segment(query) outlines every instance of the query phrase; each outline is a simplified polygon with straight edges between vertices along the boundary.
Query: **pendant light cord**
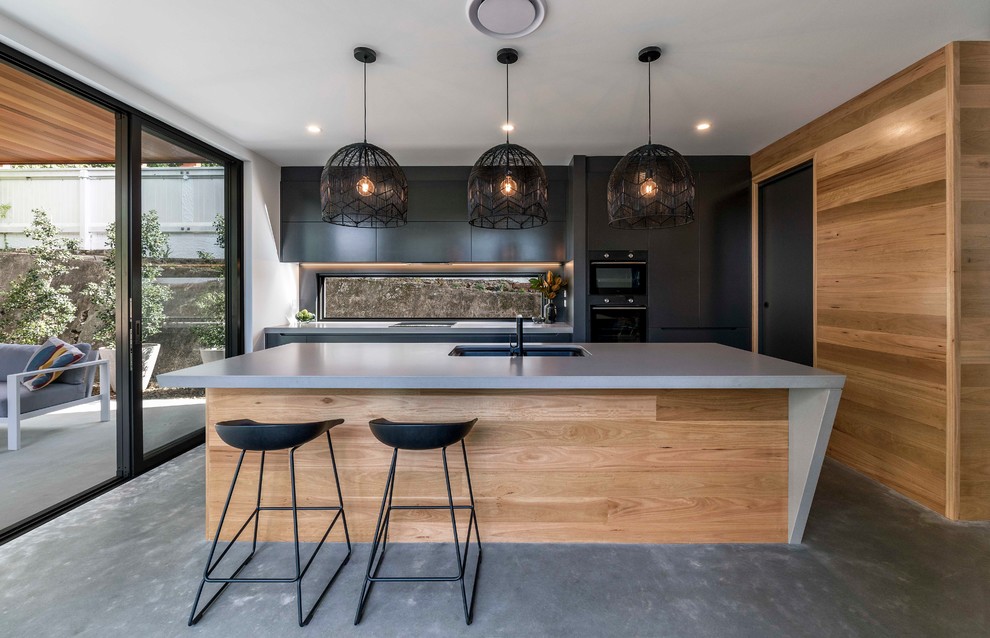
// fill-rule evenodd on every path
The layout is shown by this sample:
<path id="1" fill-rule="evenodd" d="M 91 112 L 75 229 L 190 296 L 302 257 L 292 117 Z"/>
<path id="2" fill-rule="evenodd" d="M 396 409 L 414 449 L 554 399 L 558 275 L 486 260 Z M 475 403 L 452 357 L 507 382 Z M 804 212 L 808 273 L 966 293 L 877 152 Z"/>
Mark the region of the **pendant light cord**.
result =
<path id="1" fill-rule="evenodd" d="M 367 143 L 367 62 L 363 62 L 363 66 L 364 84 L 363 88 L 364 96 L 364 142 Z"/>
<path id="2" fill-rule="evenodd" d="M 504 128 L 506 133 L 506 144 L 509 144 L 509 121 L 509 68 L 510 64 L 505 64 L 506 72 L 506 115 Z"/>
<path id="3" fill-rule="evenodd" d="M 652 61 L 648 63 L 648 144 L 652 145 L 652 71 Z"/>

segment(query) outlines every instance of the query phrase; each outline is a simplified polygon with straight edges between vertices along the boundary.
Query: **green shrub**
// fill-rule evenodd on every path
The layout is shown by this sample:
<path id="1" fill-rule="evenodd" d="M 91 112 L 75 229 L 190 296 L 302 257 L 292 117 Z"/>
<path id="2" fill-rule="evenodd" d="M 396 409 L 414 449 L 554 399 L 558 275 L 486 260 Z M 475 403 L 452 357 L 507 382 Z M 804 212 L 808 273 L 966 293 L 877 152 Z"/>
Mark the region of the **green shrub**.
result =
<path id="1" fill-rule="evenodd" d="M 46 212 L 40 209 L 34 209 L 31 226 L 23 232 L 28 238 L 38 242 L 27 249 L 33 258 L 33 263 L 29 270 L 20 277 L 14 280 L 0 304 L 0 341 L 10 343 L 40 343 L 49 337 L 62 335 L 76 315 L 76 306 L 70 297 L 71 289 L 67 284 L 55 285 L 54 280 L 76 268 L 70 265 L 73 252 L 79 249 L 77 241 L 60 237 L 58 228 L 51 222 Z"/>
<path id="2" fill-rule="evenodd" d="M 162 273 L 162 264 L 169 256 L 168 236 L 161 228 L 157 211 L 151 210 L 142 214 L 141 225 L 141 277 L 142 341 L 148 341 L 150 337 L 159 333 L 165 322 L 165 305 L 172 295 L 172 291 L 165 285 L 156 282 Z M 107 253 L 103 260 L 104 266 L 104 277 L 101 281 L 88 283 L 83 292 L 97 309 L 98 327 L 94 334 L 96 343 L 113 348 L 115 341 L 117 252 L 116 239 L 116 224 L 112 223 L 107 226 Z"/>

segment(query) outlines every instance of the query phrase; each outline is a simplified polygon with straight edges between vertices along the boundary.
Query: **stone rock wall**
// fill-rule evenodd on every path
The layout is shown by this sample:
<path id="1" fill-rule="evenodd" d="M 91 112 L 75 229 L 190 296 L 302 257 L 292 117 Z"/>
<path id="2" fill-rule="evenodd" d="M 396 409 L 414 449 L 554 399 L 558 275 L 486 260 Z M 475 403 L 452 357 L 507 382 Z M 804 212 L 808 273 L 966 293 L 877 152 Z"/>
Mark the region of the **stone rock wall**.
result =
<path id="1" fill-rule="evenodd" d="M 324 278 L 324 317 L 330 319 L 512 319 L 518 314 L 528 317 L 540 316 L 542 295 L 529 289 L 528 279 L 504 277 L 362 277 L 342 276 Z"/>
<path id="2" fill-rule="evenodd" d="M 165 309 L 167 318 L 166 324 L 160 333 L 149 337 L 148 341 L 163 344 L 156 372 L 163 372 L 201 363 L 197 343 L 192 331 L 194 324 L 208 320 L 196 306 L 196 300 L 207 291 L 221 288 L 223 284 L 218 277 L 223 266 L 216 263 L 205 263 L 200 260 L 174 260 L 164 267 L 161 282 L 169 286 L 173 294 Z M 105 277 L 102 251 L 75 255 L 72 271 L 55 281 L 55 285 L 68 284 L 72 291 L 70 295 L 77 308 L 76 316 L 60 338 L 71 343 L 92 343 L 94 332 L 98 329 L 95 307 L 81 292 L 89 282 L 95 282 Z M 14 280 L 21 276 L 32 266 L 34 258 L 29 253 L 14 251 L 0 251 L 0 305 L 3 304 L 6 291 Z"/>

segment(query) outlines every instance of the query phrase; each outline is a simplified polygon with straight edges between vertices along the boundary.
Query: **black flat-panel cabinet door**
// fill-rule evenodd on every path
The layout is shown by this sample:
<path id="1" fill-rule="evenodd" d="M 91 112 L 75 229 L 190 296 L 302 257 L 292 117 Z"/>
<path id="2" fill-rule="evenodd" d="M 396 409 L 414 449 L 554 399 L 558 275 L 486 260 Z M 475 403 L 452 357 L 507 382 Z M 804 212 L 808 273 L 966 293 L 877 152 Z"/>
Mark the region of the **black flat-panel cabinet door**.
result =
<path id="1" fill-rule="evenodd" d="M 493 262 L 538 261 L 556 262 L 563 261 L 566 255 L 566 222 L 549 222 L 541 226 L 532 228 L 511 230 L 476 228 L 471 228 L 471 253 L 473 262 Z"/>
<path id="2" fill-rule="evenodd" d="M 377 229 L 377 261 L 410 263 L 415 262 L 465 262 L 471 260 L 471 228 L 464 220 L 454 222 L 411 222 L 396 228 Z"/>
<path id="3" fill-rule="evenodd" d="M 813 293 L 814 289 L 813 268 L 813 245 L 814 239 L 813 216 L 813 168 L 809 165 L 769 182 L 759 185 L 759 230 L 760 236 L 759 353 L 807 365 L 813 365 Z"/>
<path id="4" fill-rule="evenodd" d="M 316 222 L 284 222 L 281 226 L 281 262 L 376 262 L 376 229 L 347 227 L 318 221 Z"/>
<path id="5" fill-rule="evenodd" d="M 749 171 L 707 171 L 696 176 L 699 183 L 696 210 L 705 217 L 699 220 L 699 250 L 700 326 L 734 329 L 739 334 L 732 338 L 734 343 L 738 343 L 738 335 L 745 335 L 744 349 L 750 349 L 751 319 L 751 180 Z"/>
<path id="6" fill-rule="evenodd" d="M 697 209 L 695 222 L 676 227 L 625 232 L 638 232 L 648 236 L 649 258 L 648 286 L 649 290 L 650 327 L 699 327 L 699 236 L 702 225 L 708 223 L 706 210 Z M 700 188 L 701 176 L 695 176 Z"/>

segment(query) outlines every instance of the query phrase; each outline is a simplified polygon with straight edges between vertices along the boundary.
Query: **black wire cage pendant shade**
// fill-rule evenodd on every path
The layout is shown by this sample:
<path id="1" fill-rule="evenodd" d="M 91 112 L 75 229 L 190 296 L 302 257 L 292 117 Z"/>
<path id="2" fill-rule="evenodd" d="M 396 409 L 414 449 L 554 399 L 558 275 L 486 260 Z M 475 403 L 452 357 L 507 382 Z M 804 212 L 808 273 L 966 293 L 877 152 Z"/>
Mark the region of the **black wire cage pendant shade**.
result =
<path id="1" fill-rule="evenodd" d="M 486 150 L 473 166 L 468 182 L 468 203 L 469 223 L 476 227 L 499 229 L 520 229 L 540 226 L 548 222 L 548 182 L 544 168 L 537 157 L 526 148 L 509 142 L 508 93 L 508 67 L 518 60 L 518 53 L 513 49 L 500 49 L 496 59 L 506 67 L 506 142 Z"/>
<path id="2" fill-rule="evenodd" d="M 403 170 L 392 156 L 382 148 L 367 142 L 367 65 L 376 61 L 376 52 L 366 47 L 359 47 L 354 50 L 354 57 L 364 65 L 364 140 L 341 148 L 329 158 L 321 175 L 321 190 L 322 218 L 324 222 L 350 227 L 382 228 L 402 226 L 407 222 L 408 200 L 408 184 Z"/>
<path id="3" fill-rule="evenodd" d="M 652 143 L 652 113 L 648 117 L 648 143 L 631 151 L 620 160 L 610 176 L 607 192 L 607 203 L 610 227 L 622 229 L 640 229 L 673 227 L 689 223 L 694 220 L 693 204 L 695 195 L 695 184 L 693 175 L 685 158 L 675 150 L 665 146 Z M 649 65 L 661 56 L 660 47 L 645 47 L 639 52 L 638 59 Z M 649 99 L 649 111 L 652 106 L 652 83 L 648 68 Z"/>

